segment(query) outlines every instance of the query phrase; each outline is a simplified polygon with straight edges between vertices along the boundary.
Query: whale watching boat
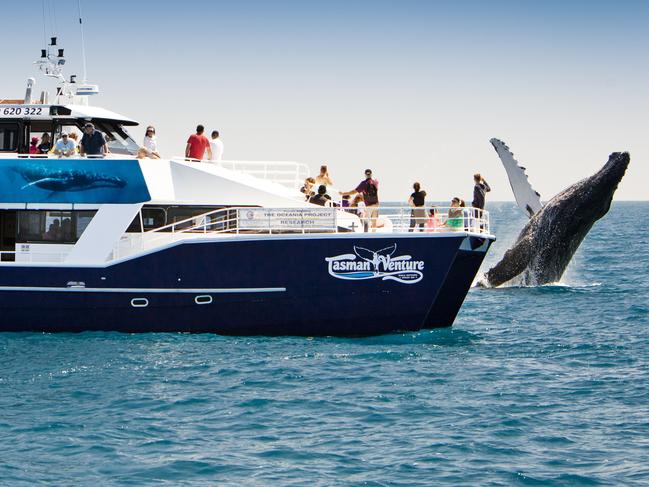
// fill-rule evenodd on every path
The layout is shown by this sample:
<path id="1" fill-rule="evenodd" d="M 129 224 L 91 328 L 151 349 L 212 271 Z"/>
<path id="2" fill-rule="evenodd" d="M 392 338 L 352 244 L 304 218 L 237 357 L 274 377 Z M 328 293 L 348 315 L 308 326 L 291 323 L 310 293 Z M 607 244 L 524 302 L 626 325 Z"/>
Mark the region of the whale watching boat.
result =
<path id="1" fill-rule="evenodd" d="M 48 92 L 33 101 L 34 77 L 28 80 L 25 98 L 0 102 L 0 331 L 36 331 L 209 332 L 233 335 L 359 336 L 451 326 L 494 238 L 486 211 L 468 208 L 449 218 L 449 209 L 437 207 L 434 216 L 426 216 L 426 231 L 410 232 L 411 208 L 380 208 L 376 232 L 368 231 L 365 216 L 342 206 L 323 207 L 308 203 L 298 189 L 309 173 L 306 165 L 290 162 L 190 160 L 184 157 L 167 159 L 137 159 L 138 146 L 126 129 L 138 125 L 135 120 L 89 104 L 87 99 L 99 91 L 97 86 L 65 79 L 61 73 L 63 49 L 53 56 L 48 48 L 37 65 L 61 83 L 50 103 Z M 46 134 L 55 142 L 64 133 L 79 133 L 88 121 L 104 134 L 109 152 L 103 157 L 30 154 L 30 141 Z"/>

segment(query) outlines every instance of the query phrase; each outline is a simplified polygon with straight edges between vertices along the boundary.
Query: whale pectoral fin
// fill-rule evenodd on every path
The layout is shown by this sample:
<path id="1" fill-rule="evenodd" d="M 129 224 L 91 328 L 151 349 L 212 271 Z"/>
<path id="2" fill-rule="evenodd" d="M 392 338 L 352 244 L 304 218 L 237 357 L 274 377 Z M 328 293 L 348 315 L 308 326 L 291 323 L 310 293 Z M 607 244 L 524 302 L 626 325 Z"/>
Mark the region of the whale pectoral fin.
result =
<path id="1" fill-rule="evenodd" d="M 516 201 L 518 205 L 530 218 L 544 207 L 541 202 L 539 193 L 533 189 L 528 179 L 525 167 L 521 166 L 505 143 L 493 137 L 490 141 L 497 153 L 506 171 Z"/>
<path id="2" fill-rule="evenodd" d="M 497 264 L 487 271 L 485 278 L 489 285 L 493 287 L 499 286 L 519 275 L 526 269 L 531 259 L 532 245 L 531 238 L 525 237 L 517 242 L 511 249 L 507 250 L 502 258 Z"/>
<path id="3" fill-rule="evenodd" d="M 44 178 L 34 181 L 33 181 L 21 187 L 21 189 L 25 189 L 29 187 L 37 185 L 45 182 L 49 182 L 54 181 L 54 178 Z"/>

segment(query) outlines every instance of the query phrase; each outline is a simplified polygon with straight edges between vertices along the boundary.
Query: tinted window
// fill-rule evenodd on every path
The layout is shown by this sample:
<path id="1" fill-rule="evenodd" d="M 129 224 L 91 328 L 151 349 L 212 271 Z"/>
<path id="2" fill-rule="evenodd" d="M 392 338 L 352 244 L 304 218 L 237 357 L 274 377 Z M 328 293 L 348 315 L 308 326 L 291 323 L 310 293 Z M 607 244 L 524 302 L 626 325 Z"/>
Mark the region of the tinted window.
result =
<path id="1" fill-rule="evenodd" d="M 127 232 L 141 232 L 143 225 L 144 231 L 146 231 L 166 225 L 166 211 L 164 208 L 152 207 L 146 207 L 141 210 L 141 214 L 137 215 L 127 229 Z"/>
<path id="2" fill-rule="evenodd" d="M 16 123 L 0 123 L 0 151 L 9 152 L 17 151 L 18 143 L 19 125 Z"/>
<path id="3" fill-rule="evenodd" d="M 95 213 L 94 211 L 20 211 L 18 214 L 18 224 L 17 241 L 22 243 L 29 242 L 73 243 L 76 242 L 90 222 Z"/>

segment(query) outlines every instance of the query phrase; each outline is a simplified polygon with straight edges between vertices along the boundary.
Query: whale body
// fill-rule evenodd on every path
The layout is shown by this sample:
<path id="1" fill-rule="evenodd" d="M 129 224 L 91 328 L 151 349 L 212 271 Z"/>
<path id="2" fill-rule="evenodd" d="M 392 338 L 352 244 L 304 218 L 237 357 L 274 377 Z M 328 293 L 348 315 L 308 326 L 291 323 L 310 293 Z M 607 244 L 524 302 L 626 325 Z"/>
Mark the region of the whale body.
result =
<path id="1" fill-rule="evenodd" d="M 83 191 L 100 188 L 123 188 L 127 185 L 126 181 L 119 177 L 89 171 L 73 169 L 74 170 L 65 170 L 53 168 L 48 168 L 44 166 L 32 166 L 28 167 L 21 167 L 15 169 L 27 183 L 20 189 L 24 189 L 34 186 L 38 188 L 55 192 Z"/>
<path id="2" fill-rule="evenodd" d="M 607 163 L 595 174 L 576 183 L 559 193 L 534 214 L 520 233 L 515 243 L 495 266 L 488 270 L 480 285 L 495 287 L 511 281 L 521 285 L 539 285 L 558 282 L 579 246 L 594 224 L 608 212 L 615 192 L 630 162 L 630 155 L 625 152 L 617 152 L 610 155 Z M 494 139 L 492 143 L 498 152 L 497 143 L 503 143 Z"/>

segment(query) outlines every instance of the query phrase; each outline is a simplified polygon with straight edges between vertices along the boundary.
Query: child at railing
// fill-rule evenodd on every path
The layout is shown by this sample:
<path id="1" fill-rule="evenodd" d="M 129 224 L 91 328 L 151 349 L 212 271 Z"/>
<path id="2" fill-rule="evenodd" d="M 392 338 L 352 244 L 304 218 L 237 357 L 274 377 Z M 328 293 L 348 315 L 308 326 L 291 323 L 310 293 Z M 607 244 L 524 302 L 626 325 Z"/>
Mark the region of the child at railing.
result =
<path id="1" fill-rule="evenodd" d="M 429 210 L 429 216 L 426 222 L 425 231 L 430 233 L 432 232 L 436 232 L 438 228 L 443 227 L 441 222 L 436 208 L 434 207 Z"/>
<path id="2" fill-rule="evenodd" d="M 32 137 L 31 140 L 29 150 L 29 154 L 39 154 L 41 153 L 38 147 L 39 140 L 38 137 Z"/>
<path id="3" fill-rule="evenodd" d="M 363 225 L 364 231 L 368 233 L 369 226 L 369 222 L 367 216 L 366 207 L 362 193 L 357 193 L 351 203 L 349 207 L 352 209 L 356 209 L 355 212 L 360 219 Z"/>

